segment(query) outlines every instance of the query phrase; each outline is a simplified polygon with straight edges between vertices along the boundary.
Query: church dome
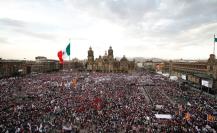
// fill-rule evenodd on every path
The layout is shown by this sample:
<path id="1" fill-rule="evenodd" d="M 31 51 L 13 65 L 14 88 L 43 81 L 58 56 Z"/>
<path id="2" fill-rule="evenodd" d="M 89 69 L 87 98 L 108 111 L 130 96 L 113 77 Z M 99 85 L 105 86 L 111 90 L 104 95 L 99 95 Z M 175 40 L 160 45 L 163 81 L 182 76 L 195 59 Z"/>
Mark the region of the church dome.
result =
<path id="1" fill-rule="evenodd" d="M 123 56 L 120 61 L 123 62 L 128 61 L 126 57 L 124 56 Z"/>

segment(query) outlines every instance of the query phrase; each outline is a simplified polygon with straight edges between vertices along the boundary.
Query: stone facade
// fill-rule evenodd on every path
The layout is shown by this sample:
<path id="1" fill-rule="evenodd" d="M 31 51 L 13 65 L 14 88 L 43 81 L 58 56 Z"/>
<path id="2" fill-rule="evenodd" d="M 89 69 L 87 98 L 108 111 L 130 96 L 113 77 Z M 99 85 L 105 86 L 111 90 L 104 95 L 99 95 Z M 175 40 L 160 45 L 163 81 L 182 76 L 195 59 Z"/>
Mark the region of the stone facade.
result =
<path id="1" fill-rule="evenodd" d="M 48 72 L 57 71 L 61 68 L 60 67 L 59 61 L 50 59 L 46 59 L 48 58 L 41 56 L 37 56 L 39 57 L 35 57 L 35 61 L 32 65 L 31 68 L 31 72 L 42 73 Z"/>
<path id="2" fill-rule="evenodd" d="M 21 60 L 0 60 L 0 78 L 7 77 L 22 75 L 25 75 L 27 72 L 27 66 L 25 61 Z"/>
<path id="3" fill-rule="evenodd" d="M 105 72 L 132 72 L 135 68 L 135 61 L 130 61 L 124 56 L 119 60 L 115 59 L 113 54 L 113 50 L 111 46 L 108 50 L 107 52 L 106 50 L 104 56 L 99 56 L 98 58 L 94 59 L 94 52 L 90 46 L 88 53 L 86 68 L 88 71 Z"/>
<path id="4" fill-rule="evenodd" d="M 63 64 L 59 64 L 61 65 L 61 69 L 65 70 L 80 71 L 85 71 L 85 64 L 83 60 L 80 60 L 76 58 L 73 59 L 69 61 L 64 61 L 64 63 Z"/>
<path id="5" fill-rule="evenodd" d="M 32 73 L 43 73 L 48 72 L 57 71 L 61 68 L 60 67 L 59 61 L 55 60 L 48 59 L 45 57 L 38 56 L 38 57 L 34 58 L 36 59 L 35 61 L 17 60 L 0 60 L 0 78 L 16 76 L 21 76 Z"/>
<path id="6" fill-rule="evenodd" d="M 182 79 L 182 75 L 184 77 L 186 77 L 185 81 L 192 83 L 199 87 L 201 87 L 203 79 L 204 80 L 206 80 L 212 83 L 212 86 L 210 90 L 217 94 L 217 60 L 214 54 L 211 54 L 208 60 L 200 61 L 192 61 L 188 62 L 182 61 L 176 62 L 178 61 L 172 61 L 164 62 L 163 74 L 164 73 L 169 73 L 169 75 L 176 76 L 180 79 Z"/>

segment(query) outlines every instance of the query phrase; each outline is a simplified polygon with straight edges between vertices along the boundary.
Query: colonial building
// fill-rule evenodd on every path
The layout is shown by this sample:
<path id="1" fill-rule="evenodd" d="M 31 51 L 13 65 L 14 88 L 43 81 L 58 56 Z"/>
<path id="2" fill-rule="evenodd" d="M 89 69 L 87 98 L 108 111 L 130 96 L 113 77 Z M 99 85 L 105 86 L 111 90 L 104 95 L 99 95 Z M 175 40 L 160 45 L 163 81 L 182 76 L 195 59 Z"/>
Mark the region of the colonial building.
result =
<path id="1" fill-rule="evenodd" d="M 32 73 L 32 72 L 39 73 L 50 72 L 54 71 L 58 71 L 60 69 L 60 65 L 58 61 L 56 60 L 46 59 L 48 58 L 41 56 L 39 56 L 35 58 L 35 61 L 19 60 L 5 60 L 1 59 L 0 62 L 0 78 L 15 76 L 21 76 Z"/>
<path id="2" fill-rule="evenodd" d="M 75 58 L 69 61 L 66 60 L 66 62 L 65 60 L 63 64 L 60 65 L 62 65 L 62 69 L 66 70 L 81 71 L 85 71 L 85 61 L 77 59 L 78 58 Z"/>
<path id="3" fill-rule="evenodd" d="M 48 59 L 45 57 L 41 56 L 37 56 L 36 58 L 35 56 L 35 61 L 32 65 L 31 68 L 31 72 L 43 73 L 46 72 L 58 71 L 60 68 L 60 66 L 59 61 L 50 59 Z"/>
<path id="4" fill-rule="evenodd" d="M 207 87 L 208 91 L 210 91 L 214 93 L 217 93 L 217 60 L 214 54 L 211 54 L 208 60 L 200 61 L 172 61 L 164 62 L 164 66 L 162 70 L 164 74 L 165 73 L 170 73 L 168 74 L 172 76 L 176 76 L 180 79 L 192 84 L 196 87 L 200 88 L 203 87 Z"/>
<path id="5" fill-rule="evenodd" d="M 23 60 L 0 60 L 0 78 L 13 76 L 24 75 L 27 73 L 27 69 L 26 62 Z"/>
<path id="6" fill-rule="evenodd" d="M 86 68 L 89 71 L 106 72 L 132 72 L 135 68 L 135 61 L 130 61 L 124 56 L 119 60 L 115 59 L 113 54 L 113 50 L 111 46 L 108 50 L 107 52 L 106 50 L 104 56 L 99 56 L 98 58 L 94 59 L 94 52 L 90 46 L 88 53 Z"/>

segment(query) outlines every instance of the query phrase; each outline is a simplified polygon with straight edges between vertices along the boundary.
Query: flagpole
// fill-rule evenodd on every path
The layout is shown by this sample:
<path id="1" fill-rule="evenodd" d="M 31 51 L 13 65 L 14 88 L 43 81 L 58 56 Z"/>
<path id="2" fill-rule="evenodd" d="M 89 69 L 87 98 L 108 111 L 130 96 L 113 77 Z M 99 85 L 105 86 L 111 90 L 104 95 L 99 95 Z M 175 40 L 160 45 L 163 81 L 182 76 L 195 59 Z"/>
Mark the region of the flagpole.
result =
<path id="1" fill-rule="evenodd" d="M 215 56 L 215 33 L 214 36 L 214 46 L 213 53 Z"/>
<path id="2" fill-rule="evenodd" d="M 71 45 L 71 38 L 69 38 L 69 43 L 70 43 L 70 45 Z M 69 61 L 70 61 L 70 56 L 71 54 L 69 55 Z M 71 53 L 71 48 L 70 48 L 70 53 Z M 70 46 L 71 47 L 71 46 Z"/>
<path id="3" fill-rule="evenodd" d="M 70 60 L 71 51 L 71 47 L 70 45 L 70 49 L 69 60 L 69 71 L 71 69 Z M 71 38 L 69 38 L 69 43 L 71 46 Z"/>

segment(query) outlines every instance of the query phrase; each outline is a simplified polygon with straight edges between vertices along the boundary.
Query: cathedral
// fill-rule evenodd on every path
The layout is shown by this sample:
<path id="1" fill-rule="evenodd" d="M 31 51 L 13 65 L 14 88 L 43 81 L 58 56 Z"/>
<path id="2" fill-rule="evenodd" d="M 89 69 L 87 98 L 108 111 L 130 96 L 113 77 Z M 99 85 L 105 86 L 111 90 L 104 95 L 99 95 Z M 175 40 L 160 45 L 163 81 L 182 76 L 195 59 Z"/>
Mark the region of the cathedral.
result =
<path id="1" fill-rule="evenodd" d="M 115 57 L 114 59 L 113 50 L 111 46 L 110 47 L 107 52 L 106 50 L 104 56 L 99 56 L 98 58 L 94 59 L 94 52 L 91 47 L 89 48 L 88 53 L 88 57 L 87 61 L 86 68 L 88 71 L 105 72 L 132 72 L 135 68 L 135 61 L 130 61 L 124 56 L 119 60 L 118 61 Z"/>

